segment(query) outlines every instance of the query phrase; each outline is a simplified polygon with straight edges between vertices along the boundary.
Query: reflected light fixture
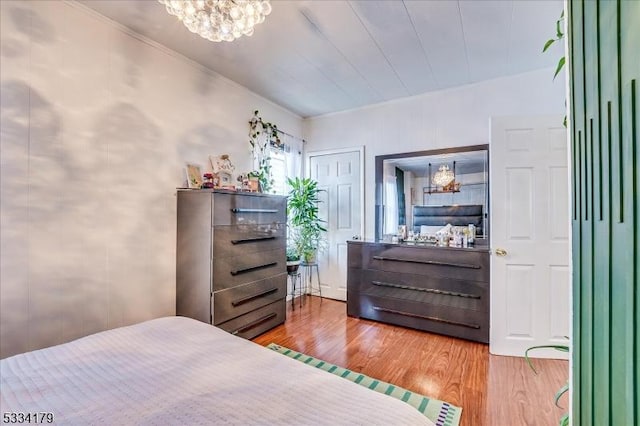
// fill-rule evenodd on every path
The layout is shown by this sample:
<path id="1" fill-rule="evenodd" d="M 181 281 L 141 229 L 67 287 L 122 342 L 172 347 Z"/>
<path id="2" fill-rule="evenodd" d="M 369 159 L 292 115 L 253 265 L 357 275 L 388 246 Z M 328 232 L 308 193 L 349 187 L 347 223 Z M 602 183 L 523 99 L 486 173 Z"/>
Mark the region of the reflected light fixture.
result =
<path id="1" fill-rule="evenodd" d="M 449 185 L 455 178 L 454 172 L 450 169 L 448 165 L 443 165 L 440 166 L 438 171 L 434 175 L 432 180 L 434 184 L 443 187 Z"/>
<path id="2" fill-rule="evenodd" d="M 225 41 L 232 41 L 244 35 L 249 36 L 253 34 L 255 25 L 263 22 L 266 16 L 270 14 L 272 9 L 269 0 L 157 0 L 165 6 L 168 13 L 177 17 L 191 32 L 199 34 L 203 38 L 216 42 Z"/>

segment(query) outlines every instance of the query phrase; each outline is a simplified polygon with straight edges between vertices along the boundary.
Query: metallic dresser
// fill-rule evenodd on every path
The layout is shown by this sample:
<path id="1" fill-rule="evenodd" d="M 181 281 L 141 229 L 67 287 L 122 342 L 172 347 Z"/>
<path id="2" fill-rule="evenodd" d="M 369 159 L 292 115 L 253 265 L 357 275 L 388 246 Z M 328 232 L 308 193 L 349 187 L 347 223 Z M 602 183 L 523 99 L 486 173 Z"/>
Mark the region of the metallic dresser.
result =
<path id="1" fill-rule="evenodd" d="M 212 190 L 179 190 L 177 196 L 177 249 L 176 284 L 176 315 L 189 317 L 215 325 L 234 334 L 247 338 L 252 338 L 275 326 L 284 322 L 287 278 L 286 269 L 286 197 L 251 193 L 240 193 Z"/>
<path id="2" fill-rule="evenodd" d="M 349 316 L 365 318 L 486 343 L 489 341 L 489 251 L 487 246 L 470 248 L 455 248 L 405 244 L 392 244 L 357 241 L 348 241 L 347 312 Z"/>

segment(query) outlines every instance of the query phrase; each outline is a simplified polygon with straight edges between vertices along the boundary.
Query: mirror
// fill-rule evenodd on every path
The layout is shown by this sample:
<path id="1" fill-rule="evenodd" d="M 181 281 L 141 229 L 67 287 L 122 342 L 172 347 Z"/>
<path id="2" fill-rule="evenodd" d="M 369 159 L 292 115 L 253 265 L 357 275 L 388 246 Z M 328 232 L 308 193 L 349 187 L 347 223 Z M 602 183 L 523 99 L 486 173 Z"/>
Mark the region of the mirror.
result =
<path id="1" fill-rule="evenodd" d="M 406 225 L 408 231 L 417 234 L 433 234 L 438 229 L 449 223 L 455 226 L 467 226 L 470 222 L 476 226 L 477 237 L 482 240 L 488 235 L 488 199 L 489 195 L 488 144 L 463 147 L 376 156 L 375 174 L 376 180 L 376 241 L 385 240 L 398 233 L 399 226 Z"/>

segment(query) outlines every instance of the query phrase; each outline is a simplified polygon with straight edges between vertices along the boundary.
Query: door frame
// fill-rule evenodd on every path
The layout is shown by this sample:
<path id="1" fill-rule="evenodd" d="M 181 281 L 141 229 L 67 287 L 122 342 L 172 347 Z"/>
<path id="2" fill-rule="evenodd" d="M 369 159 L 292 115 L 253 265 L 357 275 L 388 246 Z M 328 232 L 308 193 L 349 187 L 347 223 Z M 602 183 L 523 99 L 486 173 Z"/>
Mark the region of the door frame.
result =
<path id="1" fill-rule="evenodd" d="M 365 149 L 364 145 L 348 148 L 339 148 L 313 151 L 305 152 L 305 166 L 303 175 L 306 177 L 310 177 L 310 161 L 313 156 L 331 155 L 352 152 L 358 152 L 360 157 L 359 165 L 360 165 L 360 212 L 361 222 L 359 237 L 362 239 L 364 235 L 365 225 L 365 196 L 364 175 L 365 177 L 364 168 L 364 159 Z"/>

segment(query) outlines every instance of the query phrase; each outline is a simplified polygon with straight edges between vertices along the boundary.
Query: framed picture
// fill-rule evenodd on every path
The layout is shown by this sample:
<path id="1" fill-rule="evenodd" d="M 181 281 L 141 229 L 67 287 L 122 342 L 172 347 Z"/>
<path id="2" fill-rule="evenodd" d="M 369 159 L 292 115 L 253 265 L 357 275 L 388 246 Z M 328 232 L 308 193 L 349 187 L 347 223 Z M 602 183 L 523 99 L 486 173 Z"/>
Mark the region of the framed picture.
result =
<path id="1" fill-rule="evenodd" d="M 196 164 L 187 163 L 185 168 L 187 181 L 187 188 L 193 188 L 200 189 L 202 182 L 202 176 L 201 167 Z"/>

